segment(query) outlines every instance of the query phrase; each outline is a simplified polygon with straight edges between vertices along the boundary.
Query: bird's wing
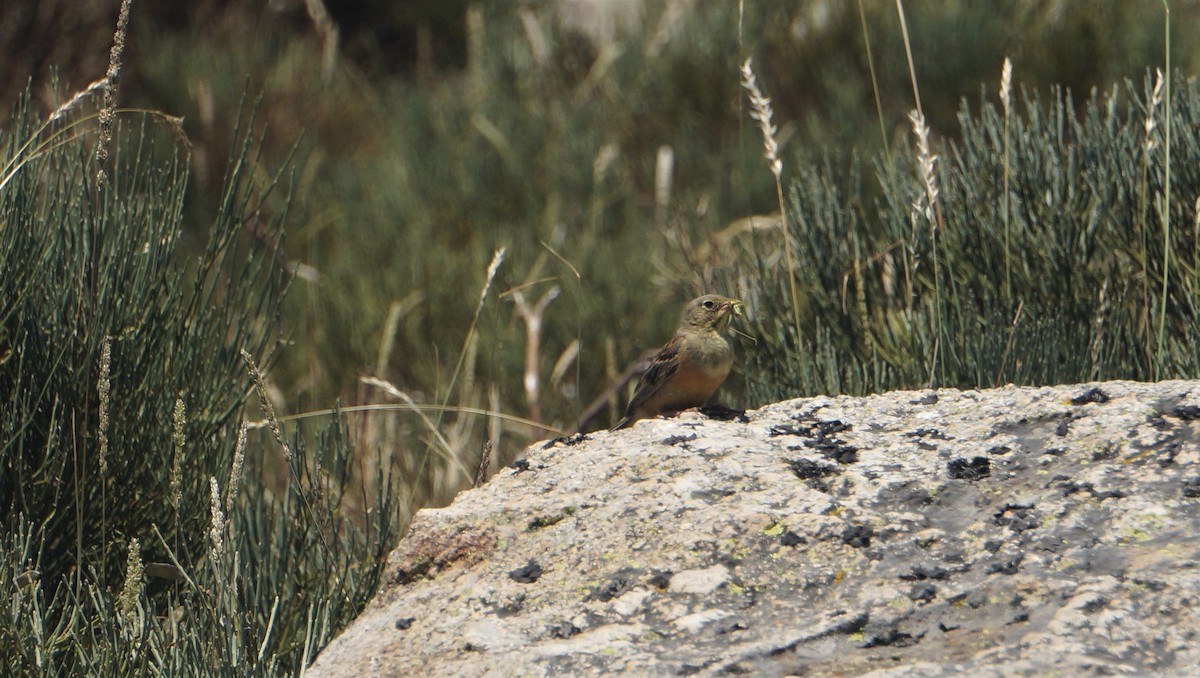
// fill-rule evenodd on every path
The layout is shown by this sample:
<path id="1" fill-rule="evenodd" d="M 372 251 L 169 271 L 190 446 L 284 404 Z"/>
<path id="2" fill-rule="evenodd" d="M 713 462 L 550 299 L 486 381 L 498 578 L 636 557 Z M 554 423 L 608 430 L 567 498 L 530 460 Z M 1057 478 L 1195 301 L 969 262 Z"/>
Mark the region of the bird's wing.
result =
<path id="1" fill-rule="evenodd" d="M 679 352 L 683 342 L 681 335 L 676 335 L 652 358 L 649 366 L 640 379 L 634 394 L 627 407 L 626 413 L 633 413 L 641 405 L 658 392 L 675 373 L 679 367 Z"/>

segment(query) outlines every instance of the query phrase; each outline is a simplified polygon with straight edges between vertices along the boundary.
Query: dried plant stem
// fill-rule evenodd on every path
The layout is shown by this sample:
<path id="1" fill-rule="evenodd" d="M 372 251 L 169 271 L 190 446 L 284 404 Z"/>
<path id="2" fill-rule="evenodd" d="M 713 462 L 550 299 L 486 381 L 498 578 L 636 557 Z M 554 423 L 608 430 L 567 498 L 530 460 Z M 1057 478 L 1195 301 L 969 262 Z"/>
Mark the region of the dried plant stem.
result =
<path id="1" fill-rule="evenodd" d="M 794 274 L 795 267 L 791 244 L 790 231 L 782 186 L 782 163 L 778 154 L 779 148 L 776 138 L 777 129 L 772 123 L 773 112 L 770 99 L 763 95 L 757 84 L 755 75 L 752 69 L 752 58 L 747 58 L 741 67 L 742 87 L 748 91 L 751 107 L 751 116 L 759 125 L 764 141 L 764 153 L 774 178 L 778 203 L 783 227 L 781 231 L 784 247 L 786 271 L 793 317 L 793 327 L 798 342 L 801 335 L 798 294 Z"/>
<path id="2" fill-rule="evenodd" d="M 111 383 L 110 375 L 111 361 L 111 337 L 106 335 L 102 339 L 97 389 L 99 394 L 98 413 L 98 426 L 97 435 L 99 442 L 98 458 L 99 462 L 99 477 L 101 492 L 101 521 L 102 529 L 107 530 L 106 512 L 107 508 L 108 464 L 108 457 L 110 417 Z M 102 550 L 102 563 L 107 560 L 107 540 L 104 540 Z"/>
<path id="3" fill-rule="evenodd" d="M 857 5 L 862 31 L 868 66 L 881 134 L 881 140 L 890 165 L 891 157 L 891 146 L 888 141 L 888 137 L 886 129 L 876 71 L 874 65 L 870 39 L 862 0 L 857 0 Z"/>
<path id="4" fill-rule="evenodd" d="M 120 78 L 132 0 L 123 0 L 121 4 L 113 44 L 110 51 L 109 67 L 104 79 L 103 90 L 103 101 L 99 116 L 99 133 L 95 155 L 98 164 L 97 181 L 102 187 L 107 179 L 104 166 L 107 162 L 112 139 L 116 108 L 115 103 L 116 91 Z"/>
<path id="5" fill-rule="evenodd" d="M 122 632 L 128 639 L 140 634 L 141 618 L 139 610 L 139 603 L 143 592 L 144 576 L 144 566 L 141 557 L 139 539 L 133 538 L 129 540 L 124 582 L 121 590 L 116 599 L 115 606 L 122 628 Z"/>
<path id="6" fill-rule="evenodd" d="M 275 414 L 273 407 L 268 396 L 264 378 L 248 351 L 241 349 L 240 353 L 251 374 L 259 400 L 260 407 L 263 411 L 266 418 L 266 424 L 270 429 L 280 447 L 291 477 L 299 489 L 301 479 L 295 465 L 291 448 L 285 441 L 283 437 L 279 419 Z M 306 509 L 315 522 L 319 520 L 306 493 L 300 490 L 299 494 Z M 326 553 L 332 553 L 323 532 L 318 531 L 317 536 Z M 215 477 L 211 479 L 214 489 L 217 485 Z M 219 511 L 219 504 L 213 511 Z"/>
<path id="7" fill-rule="evenodd" d="M 375 377 L 361 377 L 360 382 L 368 385 L 375 386 L 403 402 L 405 407 L 401 408 L 380 404 L 356 406 L 292 416 L 296 419 L 317 414 L 325 414 L 330 415 L 363 411 L 381 411 L 405 409 L 416 413 L 429 430 L 434 440 L 441 445 L 447 459 L 456 465 L 464 477 L 470 478 L 468 470 L 453 453 L 454 447 L 439 429 L 438 423 L 426 416 L 425 411 L 432 410 L 441 413 L 444 408 L 418 404 L 408 395 L 389 382 Z M 454 407 L 451 411 L 479 414 L 491 414 L 484 410 L 474 410 L 470 408 Z"/>
<path id="8" fill-rule="evenodd" d="M 1158 125 L 1158 108 L 1163 103 L 1164 75 L 1159 68 L 1149 99 L 1146 118 L 1143 124 L 1144 136 L 1142 144 L 1141 182 L 1139 192 L 1141 199 L 1141 207 L 1139 223 L 1139 232 L 1141 237 L 1142 291 L 1142 323 L 1145 336 L 1145 354 L 1147 370 L 1155 374 L 1159 372 L 1159 360 L 1156 355 L 1151 335 L 1153 322 L 1152 315 L 1153 303 L 1150 296 L 1149 253 L 1147 241 L 1149 228 L 1147 213 L 1151 201 L 1149 195 L 1149 174 L 1152 153 L 1158 146 L 1156 132 Z"/>
<path id="9" fill-rule="evenodd" d="M 108 454 L 109 440 L 108 435 L 110 423 L 110 398 L 111 381 L 110 377 L 111 361 L 111 337 L 106 336 L 102 339 L 99 363 L 99 374 L 97 386 L 99 396 L 97 437 L 99 445 L 98 461 L 101 476 L 106 476 L 108 468 Z"/>
<path id="10" fill-rule="evenodd" d="M 226 506 L 226 513 L 232 515 L 239 492 L 241 475 L 243 471 L 248 430 L 248 422 L 243 422 L 239 427 L 239 432 L 234 455 L 231 465 L 230 477 L 227 489 Z"/>
<path id="11" fill-rule="evenodd" d="M 917 143 L 917 152 L 924 192 L 924 205 L 919 197 L 914 203 L 914 224 L 921 214 L 930 225 L 930 244 L 934 268 L 935 338 L 932 359 L 930 366 L 930 388 L 937 384 L 937 369 L 940 363 L 943 335 L 940 260 L 938 255 L 939 233 L 941 225 L 941 215 L 938 198 L 939 194 L 936 171 L 937 156 L 932 153 L 929 141 L 929 129 L 922 114 L 917 110 L 912 110 L 909 116 Z"/>
<path id="12" fill-rule="evenodd" d="M 923 112 L 913 57 L 902 0 L 896 0 L 896 4 L 904 47 L 910 76 L 910 80 L 913 90 L 915 105 L 918 112 L 923 116 Z"/>
<path id="13" fill-rule="evenodd" d="M 305 4 L 308 15 L 322 41 L 322 84 L 327 85 L 331 82 L 339 44 L 339 29 L 321 0 L 305 0 Z"/>
<path id="14" fill-rule="evenodd" d="M 1171 250 L 1170 208 L 1171 198 L 1171 143 L 1172 109 L 1170 75 L 1170 14 L 1168 0 L 1163 0 L 1165 16 L 1165 77 L 1160 70 L 1159 75 L 1160 82 L 1165 80 L 1164 107 L 1164 145 L 1165 163 L 1164 194 L 1159 206 L 1159 215 L 1163 230 L 1163 281 L 1160 304 L 1157 344 L 1157 359 L 1155 363 L 1155 380 L 1160 379 L 1166 357 L 1164 353 L 1165 327 L 1168 299 Z"/>
<path id="15" fill-rule="evenodd" d="M 492 441 L 489 439 L 484 441 L 480 461 L 472 487 L 480 487 L 486 480 L 493 452 L 493 448 Z"/>
<path id="16" fill-rule="evenodd" d="M 429 459 L 438 441 L 444 445 L 447 454 L 469 482 L 473 478 L 460 459 L 454 456 L 453 449 L 440 433 L 441 422 L 446 411 L 465 408 L 451 408 L 449 403 L 467 359 L 467 355 L 474 341 L 479 319 L 492 285 L 506 254 L 506 248 L 502 247 L 494 251 L 486 273 L 485 280 L 476 307 L 470 322 L 453 372 L 444 393 L 441 406 L 436 408 L 434 418 L 430 419 L 421 416 L 434 437 L 428 444 L 416 471 L 414 485 L 424 481 Z M 407 513 L 411 516 L 418 494 L 412 493 L 407 504 Z M 422 410 L 406 396 L 408 406 L 414 411 Z"/>
<path id="17" fill-rule="evenodd" d="M 1004 114 L 1003 151 L 1003 174 L 1002 217 L 1004 228 L 1005 266 L 1005 297 L 1008 304 L 1012 304 L 1011 261 L 1010 238 L 1010 200 L 1009 196 L 1010 172 L 1009 156 L 1010 152 L 1010 127 L 1011 105 L 1012 64 L 1007 56 L 1003 62 L 1000 86 L 1000 96 Z"/>
<path id="18" fill-rule="evenodd" d="M 539 372 L 541 331 L 543 324 L 543 318 L 547 307 L 560 293 L 559 286 L 553 286 L 536 303 L 530 304 L 521 290 L 515 290 L 510 295 L 525 326 L 526 332 L 526 341 L 525 364 L 523 383 L 529 410 L 529 418 L 536 422 L 542 422 L 540 403 L 540 376 Z"/>
<path id="19" fill-rule="evenodd" d="M 501 248 L 495 251 L 488 267 L 483 288 L 482 288 L 478 302 L 465 336 L 463 346 L 445 393 L 445 398 L 442 405 L 442 412 L 448 408 L 450 398 L 459 377 L 466 358 L 467 350 L 475 334 L 478 325 L 478 321 L 496 274 L 506 255 L 506 248 Z M 437 421 L 440 425 L 441 414 L 439 413 Z"/>
<path id="20" fill-rule="evenodd" d="M 290 448 L 284 440 L 280 426 L 267 392 L 263 376 L 248 351 L 241 349 L 241 355 L 253 379 L 260 406 L 266 418 L 267 423 L 282 451 L 285 460 L 290 466 L 292 461 L 292 453 Z"/>

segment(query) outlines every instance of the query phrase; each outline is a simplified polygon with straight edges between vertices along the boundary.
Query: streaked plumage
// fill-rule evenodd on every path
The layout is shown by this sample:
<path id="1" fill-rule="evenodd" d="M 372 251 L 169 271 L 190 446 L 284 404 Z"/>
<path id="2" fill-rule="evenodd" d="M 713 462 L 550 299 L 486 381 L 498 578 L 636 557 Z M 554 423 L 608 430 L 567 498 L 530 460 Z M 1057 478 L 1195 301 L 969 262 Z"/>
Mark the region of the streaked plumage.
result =
<path id="1" fill-rule="evenodd" d="M 649 367 L 642 376 L 621 420 L 611 430 L 623 428 L 640 419 L 678 412 L 682 410 L 703 405 L 721 385 L 729 373 L 733 359 L 732 348 L 721 332 L 728 324 L 732 316 L 739 313 L 740 302 L 718 295 L 706 295 L 691 301 L 685 306 L 679 328 L 674 336 L 651 360 Z"/>

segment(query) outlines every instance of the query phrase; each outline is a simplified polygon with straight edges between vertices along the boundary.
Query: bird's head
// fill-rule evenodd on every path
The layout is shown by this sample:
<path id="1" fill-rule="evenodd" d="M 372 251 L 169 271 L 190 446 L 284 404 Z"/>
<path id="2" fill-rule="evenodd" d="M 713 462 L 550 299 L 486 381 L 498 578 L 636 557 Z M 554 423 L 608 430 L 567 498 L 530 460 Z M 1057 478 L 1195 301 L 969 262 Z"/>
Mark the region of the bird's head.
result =
<path id="1" fill-rule="evenodd" d="M 692 300 L 685 308 L 680 327 L 701 330 L 720 331 L 725 327 L 733 316 L 741 314 L 741 301 L 717 295 L 710 294 Z"/>

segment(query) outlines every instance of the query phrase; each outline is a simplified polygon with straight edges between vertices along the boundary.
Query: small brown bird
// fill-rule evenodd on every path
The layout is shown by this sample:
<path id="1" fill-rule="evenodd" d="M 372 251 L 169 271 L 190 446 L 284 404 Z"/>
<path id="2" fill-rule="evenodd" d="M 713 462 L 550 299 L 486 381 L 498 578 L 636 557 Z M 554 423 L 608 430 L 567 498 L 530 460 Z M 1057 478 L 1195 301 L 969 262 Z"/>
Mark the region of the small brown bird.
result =
<path id="1" fill-rule="evenodd" d="M 693 300 L 685 306 L 679 328 L 674 336 L 652 359 L 650 365 L 641 378 L 623 417 L 610 431 L 621 429 L 640 419 L 674 413 L 704 404 L 721 385 L 729 373 L 733 359 L 732 347 L 721 334 L 733 315 L 740 315 L 741 302 L 718 295 L 705 295 Z"/>

